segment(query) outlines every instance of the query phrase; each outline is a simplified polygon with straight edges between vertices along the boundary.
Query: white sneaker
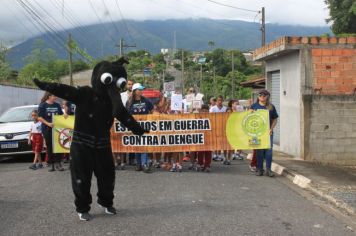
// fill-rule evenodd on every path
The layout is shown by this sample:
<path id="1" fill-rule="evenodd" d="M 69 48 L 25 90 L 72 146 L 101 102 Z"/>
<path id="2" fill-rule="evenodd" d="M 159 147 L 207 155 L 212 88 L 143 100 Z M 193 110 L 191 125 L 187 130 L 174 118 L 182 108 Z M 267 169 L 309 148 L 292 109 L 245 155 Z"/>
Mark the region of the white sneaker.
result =
<path id="1" fill-rule="evenodd" d="M 91 219 L 91 215 L 87 212 L 83 212 L 85 213 L 78 213 L 79 219 L 82 221 L 89 221 Z"/>

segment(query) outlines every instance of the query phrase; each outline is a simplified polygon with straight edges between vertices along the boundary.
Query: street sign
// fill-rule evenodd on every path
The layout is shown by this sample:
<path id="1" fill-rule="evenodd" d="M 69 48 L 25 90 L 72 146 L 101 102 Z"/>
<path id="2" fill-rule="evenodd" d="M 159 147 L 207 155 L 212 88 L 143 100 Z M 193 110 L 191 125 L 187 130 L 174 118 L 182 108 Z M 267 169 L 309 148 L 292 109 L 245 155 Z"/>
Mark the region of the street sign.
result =
<path id="1" fill-rule="evenodd" d="M 149 68 L 144 68 L 143 72 L 144 76 L 151 76 L 151 69 Z"/>

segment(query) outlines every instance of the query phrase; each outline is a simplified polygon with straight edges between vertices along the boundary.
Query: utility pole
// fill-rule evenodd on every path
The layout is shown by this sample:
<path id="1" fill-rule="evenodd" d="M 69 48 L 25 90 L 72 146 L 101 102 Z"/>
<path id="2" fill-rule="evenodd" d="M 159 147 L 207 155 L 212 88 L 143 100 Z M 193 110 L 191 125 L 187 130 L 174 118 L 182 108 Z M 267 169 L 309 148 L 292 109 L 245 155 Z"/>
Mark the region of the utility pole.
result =
<path id="1" fill-rule="evenodd" d="M 234 53 L 235 52 L 231 51 L 231 55 L 232 67 L 232 79 L 231 83 L 232 87 L 231 99 L 234 99 L 235 86 L 234 79 L 235 75 L 234 77 Z"/>
<path id="2" fill-rule="evenodd" d="M 262 48 L 265 44 L 265 40 L 266 42 L 265 37 L 265 9 L 266 8 L 262 7 L 262 23 L 261 27 L 262 37 Z"/>
<path id="3" fill-rule="evenodd" d="M 68 46 L 69 62 L 69 69 L 70 85 L 72 86 L 74 85 L 73 80 L 72 64 L 72 38 L 70 33 L 69 35 L 68 41 L 68 45 L 67 48 Z"/>
<path id="4" fill-rule="evenodd" d="M 182 57 L 181 61 L 182 67 L 181 66 L 182 70 L 181 78 L 182 82 L 181 80 L 182 86 L 182 94 L 184 94 L 184 51 L 182 48 Z"/>
<path id="5" fill-rule="evenodd" d="M 136 47 L 136 44 L 130 45 L 124 43 L 124 39 L 122 38 L 120 38 L 119 45 L 114 45 L 117 47 L 119 47 L 119 57 L 122 57 L 124 54 L 124 50 L 125 48 Z"/>
<path id="6" fill-rule="evenodd" d="M 215 66 L 213 66 L 213 82 L 214 88 L 213 93 L 214 91 L 214 97 L 216 98 L 217 97 L 216 90 L 216 83 L 215 70 Z"/>
<path id="7" fill-rule="evenodd" d="M 203 75 L 202 62 L 200 65 L 200 77 L 199 88 L 199 92 L 201 92 L 202 83 L 203 79 Z"/>
<path id="8" fill-rule="evenodd" d="M 162 74 L 162 92 L 164 90 L 165 76 L 165 69 L 163 69 Z"/>

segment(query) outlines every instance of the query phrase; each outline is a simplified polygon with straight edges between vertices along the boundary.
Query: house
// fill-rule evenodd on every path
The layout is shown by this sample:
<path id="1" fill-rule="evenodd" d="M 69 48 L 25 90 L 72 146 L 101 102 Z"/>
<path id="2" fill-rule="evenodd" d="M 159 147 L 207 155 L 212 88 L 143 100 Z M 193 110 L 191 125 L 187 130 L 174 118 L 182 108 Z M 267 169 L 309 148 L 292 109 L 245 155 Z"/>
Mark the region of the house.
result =
<path id="1" fill-rule="evenodd" d="M 265 63 L 265 83 L 267 88 L 271 93 L 271 100 L 280 115 L 274 134 L 274 143 L 279 145 L 280 150 L 301 159 L 315 161 L 323 163 L 331 163 L 343 165 L 356 165 L 356 37 L 351 37 L 283 37 L 263 47 L 256 49 L 253 53 L 253 60 Z"/>

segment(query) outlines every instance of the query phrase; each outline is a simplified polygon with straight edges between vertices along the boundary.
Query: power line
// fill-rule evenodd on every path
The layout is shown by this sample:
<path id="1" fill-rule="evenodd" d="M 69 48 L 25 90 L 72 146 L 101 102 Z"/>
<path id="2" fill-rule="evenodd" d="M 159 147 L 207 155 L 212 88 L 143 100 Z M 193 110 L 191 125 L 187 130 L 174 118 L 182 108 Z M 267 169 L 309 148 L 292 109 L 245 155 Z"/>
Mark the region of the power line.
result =
<path id="1" fill-rule="evenodd" d="M 27 6 L 30 11 L 29 13 L 34 15 L 39 21 L 36 21 L 46 28 L 48 33 L 49 32 L 50 34 L 48 35 L 51 35 L 51 32 L 54 36 L 54 37 L 60 46 L 67 50 L 69 50 L 69 49 L 66 44 L 65 39 L 58 33 L 58 29 L 54 27 L 56 26 L 50 25 L 51 22 L 49 20 L 50 19 L 60 25 L 63 29 L 63 31 L 67 33 L 67 32 L 63 26 L 51 16 L 49 15 L 43 7 L 38 4 L 36 0 L 33 1 L 49 16 L 48 23 L 41 18 L 40 13 L 40 11 L 33 5 L 31 3 L 27 2 L 28 6 L 23 0 L 22 2 Z M 86 58 L 84 56 L 79 53 L 78 54 L 84 58 Z M 62 45 L 63 42 L 61 41 L 64 41 L 64 45 Z"/>
<path id="2" fill-rule="evenodd" d="M 227 7 L 239 10 L 253 12 L 260 13 L 260 11 L 253 10 L 244 8 L 237 7 L 230 5 L 214 1 L 215 0 L 206 0 L 210 2 L 218 5 Z"/>
<path id="3" fill-rule="evenodd" d="M 56 45 L 65 49 L 64 44 L 64 40 L 45 22 L 44 22 L 38 14 L 33 10 L 28 2 L 26 3 L 25 4 L 25 0 L 17 0 L 17 1 L 19 4 L 35 22 L 37 22 L 39 26 L 45 30 L 45 32 L 49 33 L 48 35 Z"/>
<path id="4" fill-rule="evenodd" d="M 109 32 L 106 26 L 101 19 L 97 13 L 96 9 L 94 7 L 93 2 L 92 4 L 91 0 L 88 0 L 89 3 L 91 8 L 101 24 L 103 25 L 107 33 L 108 32 Z M 117 40 L 113 39 L 113 37 L 109 34 L 108 34 L 110 38 L 115 45 L 116 41 Z"/>
<path id="5" fill-rule="evenodd" d="M 72 12 L 71 11 L 69 7 L 65 8 L 67 9 L 69 14 L 67 14 L 66 10 L 65 12 L 63 6 L 61 6 L 59 2 L 54 0 L 50 0 L 50 1 L 54 7 L 58 9 L 58 10 L 62 12 L 62 15 L 65 20 L 73 26 L 76 30 L 82 34 L 88 34 L 88 31 L 79 23 L 78 22 L 74 16 L 76 15 Z M 84 37 L 83 35 L 83 39 L 85 39 Z"/>
<path id="6" fill-rule="evenodd" d="M 64 5 L 62 5 L 62 7 L 60 2 L 56 0 L 50 0 L 52 5 L 60 11 L 62 12 L 62 15 L 65 20 L 73 27 L 73 31 L 76 31 L 79 38 L 80 36 L 81 40 L 77 39 L 76 40 L 80 45 L 84 45 L 82 41 L 86 42 L 88 35 L 90 35 L 90 32 L 84 28 L 74 16 L 76 15 L 71 11 L 70 7 L 66 7 L 66 11 L 64 11 Z M 82 58 L 87 59 L 84 54 L 83 56 L 78 50 L 77 52 Z M 98 52 L 98 49 L 95 49 L 91 48 L 92 51 Z M 68 34 L 70 33 L 65 29 L 63 30 Z M 65 28 L 65 27 L 62 26 L 62 28 Z"/>
<path id="7" fill-rule="evenodd" d="M 121 10 L 119 4 L 119 0 L 115 0 L 116 5 L 119 11 L 119 13 L 120 15 L 125 28 L 131 40 L 135 43 L 135 41 L 132 36 L 127 25 Z"/>
<path id="8" fill-rule="evenodd" d="M 117 27 L 112 18 L 109 10 L 106 5 L 104 0 L 101 0 L 101 2 L 102 2 L 106 12 L 108 15 L 110 19 L 110 21 L 114 27 L 116 31 L 120 34 L 120 31 Z"/>
<path id="9" fill-rule="evenodd" d="M 12 12 L 13 16 L 18 22 L 29 34 L 30 36 L 33 32 L 26 26 L 28 25 L 24 24 L 23 20 L 20 19 L 17 15 L 13 9 L 10 8 L 14 5 L 10 4 L 8 6 L 8 9 Z"/>

